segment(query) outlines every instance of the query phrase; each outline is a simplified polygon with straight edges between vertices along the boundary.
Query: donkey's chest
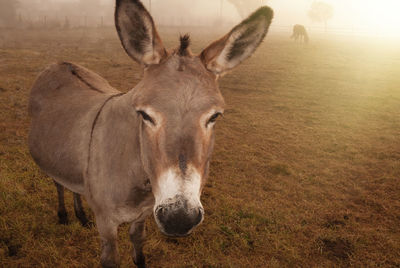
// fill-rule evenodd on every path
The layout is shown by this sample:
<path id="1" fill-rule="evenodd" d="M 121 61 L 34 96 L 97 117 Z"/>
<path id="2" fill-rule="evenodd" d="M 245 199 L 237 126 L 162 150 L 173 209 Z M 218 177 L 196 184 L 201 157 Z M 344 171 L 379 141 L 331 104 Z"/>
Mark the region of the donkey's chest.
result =
<path id="1" fill-rule="evenodd" d="M 120 223 L 129 222 L 140 220 L 145 218 L 151 215 L 154 204 L 154 198 L 151 191 L 149 195 L 143 196 L 139 204 L 135 202 L 136 203 L 128 202 L 117 205 L 116 209 L 112 212 L 115 219 Z"/>

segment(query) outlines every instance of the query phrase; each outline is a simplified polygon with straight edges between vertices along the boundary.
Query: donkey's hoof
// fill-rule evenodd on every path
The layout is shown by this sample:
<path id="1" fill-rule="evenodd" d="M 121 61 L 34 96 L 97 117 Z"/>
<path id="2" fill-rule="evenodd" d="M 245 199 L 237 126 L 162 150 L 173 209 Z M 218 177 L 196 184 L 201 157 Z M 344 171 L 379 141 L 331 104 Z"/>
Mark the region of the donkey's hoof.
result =
<path id="1" fill-rule="evenodd" d="M 58 223 L 64 225 L 68 225 L 69 223 L 68 217 L 66 213 L 58 213 Z"/>
<path id="2" fill-rule="evenodd" d="M 95 223 L 91 221 L 87 221 L 85 222 L 81 222 L 81 225 L 85 228 L 90 229 L 95 227 Z"/>
<path id="3" fill-rule="evenodd" d="M 105 268 L 117 268 L 121 266 L 117 263 L 113 261 L 102 261 L 101 264 L 102 267 Z"/>
<path id="4" fill-rule="evenodd" d="M 146 264 L 144 263 L 140 264 L 136 264 L 137 267 L 140 268 L 146 268 Z"/>
<path id="5" fill-rule="evenodd" d="M 143 262 L 138 263 L 136 262 L 133 263 L 139 268 L 146 268 L 146 265 L 144 259 Z"/>
<path id="6" fill-rule="evenodd" d="M 62 225 L 69 225 L 69 221 L 68 218 L 59 218 L 59 219 L 58 223 Z"/>

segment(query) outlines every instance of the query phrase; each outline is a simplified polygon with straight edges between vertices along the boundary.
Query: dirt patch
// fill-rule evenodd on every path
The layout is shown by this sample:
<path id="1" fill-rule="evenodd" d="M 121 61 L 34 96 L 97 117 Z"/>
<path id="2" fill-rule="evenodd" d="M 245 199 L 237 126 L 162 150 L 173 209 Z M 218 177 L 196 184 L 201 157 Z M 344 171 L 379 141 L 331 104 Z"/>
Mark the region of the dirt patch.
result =
<path id="1" fill-rule="evenodd" d="M 7 250 L 8 252 L 8 256 L 11 257 L 17 256 L 19 251 L 21 247 L 21 245 L 13 242 L 13 241 L 7 238 L 0 238 L 0 245 L 3 244 Z"/>
<path id="2" fill-rule="evenodd" d="M 321 246 L 322 253 L 326 253 L 330 258 L 336 258 L 344 260 L 347 260 L 352 254 L 354 250 L 354 248 L 351 242 L 345 239 L 339 238 L 334 239 L 324 238 L 319 241 L 321 245 L 320 248 Z"/>
<path id="3" fill-rule="evenodd" d="M 269 170 L 272 174 L 277 175 L 282 175 L 287 176 L 291 174 L 290 168 L 286 165 L 282 163 L 273 163 L 269 168 Z"/>
<path id="4" fill-rule="evenodd" d="M 346 221 L 350 220 L 348 215 L 344 215 L 342 219 L 336 217 L 330 216 L 328 216 L 324 225 L 322 225 L 326 228 L 331 229 L 337 229 L 346 225 Z"/>
<path id="5" fill-rule="evenodd" d="M 345 225 L 345 222 L 340 220 L 329 220 L 331 221 L 327 221 L 324 225 L 324 227 L 332 229 L 336 229 L 337 228 Z"/>

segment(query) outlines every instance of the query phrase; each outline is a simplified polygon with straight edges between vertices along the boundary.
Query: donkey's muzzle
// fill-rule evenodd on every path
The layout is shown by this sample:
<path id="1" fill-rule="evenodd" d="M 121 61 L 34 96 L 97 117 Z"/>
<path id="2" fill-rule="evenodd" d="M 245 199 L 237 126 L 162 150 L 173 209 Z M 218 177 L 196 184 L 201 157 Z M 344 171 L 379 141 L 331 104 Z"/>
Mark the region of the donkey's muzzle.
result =
<path id="1" fill-rule="evenodd" d="M 202 222 L 204 216 L 204 212 L 203 208 L 199 207 L 193 208 L 188 208 L 187 201 L 181 201 L 181 200 L 173 203 L 160 205 L 156 208 L 155 212 L 155 216 L 161 230 L 165 235 L 170 236 L 178 237 L 185 236 L 189 235 L 194 228 Z"/>

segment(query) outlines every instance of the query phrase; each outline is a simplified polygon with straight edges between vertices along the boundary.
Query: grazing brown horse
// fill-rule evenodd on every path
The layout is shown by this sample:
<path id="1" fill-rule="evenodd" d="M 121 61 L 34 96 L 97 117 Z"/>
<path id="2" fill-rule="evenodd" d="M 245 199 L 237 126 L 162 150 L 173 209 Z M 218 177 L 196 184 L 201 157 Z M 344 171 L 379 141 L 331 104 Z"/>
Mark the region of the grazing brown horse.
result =
<path id="1" fill-rule="evenodd" d="M 300 41 L 307 43 L 309 42 L 309 37 L 306 28 L 302 25 L 296 24 L 298 25 L 294 25 L 293 29 L 293 33 L 291 37 L 293 39 L 296 41 L 300 39 Z"/>
<path id="2" fill-rule="evenodd" d="M 32 118 L 29 140 L 30 153 L 35 161 L 56 183 L 59 196 L 59 217 L 61 222 L 66 223 L 67 219 L 63 196 L 64 186 L 74 192 L 76 214 L 85 226 L 88 222 L 81 206 L 80 194 L 84 196 L 94 213 L 97 227 L 102 241 L 101 263 L 103 267 L 118 267 L 120 262 L 117 247 L 117 231 L 120 224 L 131 221 L 130 236 L 134 247 L 133 260 L 140 267 L 145 267 L 145 260 L 142 251 L 144 236 L 144 221 L 152 213 L 161 232 L 170 236 L 186 236 L 203 221 L 204 210 L 199 198 L 206 181 L 214 142 L 214 128 L 217 118 L 224 112 L 224 101 L 218 87 L 217 78 L 235 67 L 254 52 L 266 35 L 274 13 L 268 6 L 260 8 L 220 39 L 212 43 L 198 55 L 192 55 L 188 36 L 181 37 L 179 48 L 170 51 L 166 50 L 158 34 L 151 16 L 139 0 L 117 0 L 115 15 L 116 28 L 124 48 L 128 55 L 144 68 L 143 78 L 130 92 L 122 93 L 112 87 L 100 76 L 80 66 L 64 62 L 50 66 L 39 76 L 32 89 L 30 99 L 30 114 Z"/>

